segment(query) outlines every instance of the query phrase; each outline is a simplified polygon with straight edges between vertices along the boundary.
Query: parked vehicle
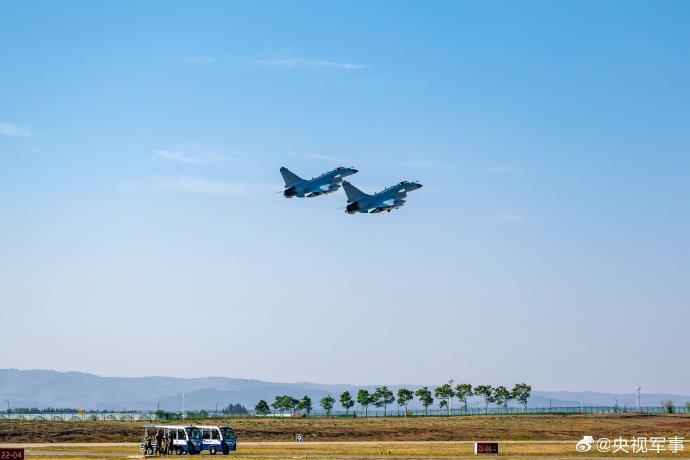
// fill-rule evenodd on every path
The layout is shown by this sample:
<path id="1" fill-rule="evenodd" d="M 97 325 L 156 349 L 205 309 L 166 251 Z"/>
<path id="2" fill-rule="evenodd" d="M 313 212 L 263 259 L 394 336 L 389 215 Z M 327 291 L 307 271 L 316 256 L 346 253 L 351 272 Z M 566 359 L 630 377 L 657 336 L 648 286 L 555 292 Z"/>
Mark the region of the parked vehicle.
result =
<path id="1" fill-rule="evenodd" d="M 201 447 L 202 450 L 207 450 L 209 454 L 214 455 L 218 452 L 222 452 L 224 455 L 228 455 L 232 451 L 236 450 L 237 437 L 235 431 L 229 426 L 198 426 L 202 433 L 201 437 L 202 442 Z"/>
<path id="2" fill-rule="evenodd" d="M 158 452 L 164 445 L 158 446 L 158 440 L 163 440 L 172 439 L 171 452 L 178 455 L 185 454 L 194 455 L 200 453 L 202 449 L 201 430 L 197 427 L 189 425 L 156 425 L 148 424 L 144 426 L 144 441 L 140 445 L 140 449 L 144 455 L 153 455 Z"/>

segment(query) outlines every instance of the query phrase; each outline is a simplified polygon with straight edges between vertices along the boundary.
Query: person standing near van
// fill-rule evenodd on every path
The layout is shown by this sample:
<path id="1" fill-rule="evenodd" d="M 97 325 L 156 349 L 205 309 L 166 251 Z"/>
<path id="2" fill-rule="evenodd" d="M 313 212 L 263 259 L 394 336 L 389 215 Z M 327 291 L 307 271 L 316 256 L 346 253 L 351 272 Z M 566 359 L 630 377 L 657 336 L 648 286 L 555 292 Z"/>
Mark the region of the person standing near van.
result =
<path id="1" fill-rule="evenodd" d="M 146 453 L 151 452 L 153 451 L 152 446 L 152 435 L 147 431 L 149 430 L 145 430 L 144 443 L 144 449 Z"/>
<path id="2" fill-rule="evenodd" d="M 156 442 L 156 453 L 159 454 L 162 452 L 162 445 L 163 435 L 160 429 L 158 429 L 155 436 Z"/>
<path id="3" fill-rule="evenodd" d="M 167 454 L 171 456 L 174 452 L 173 453 L 174 447 L 174 440 L 175 434 L 171 431 L 168 436 L 167 450 Z"/>

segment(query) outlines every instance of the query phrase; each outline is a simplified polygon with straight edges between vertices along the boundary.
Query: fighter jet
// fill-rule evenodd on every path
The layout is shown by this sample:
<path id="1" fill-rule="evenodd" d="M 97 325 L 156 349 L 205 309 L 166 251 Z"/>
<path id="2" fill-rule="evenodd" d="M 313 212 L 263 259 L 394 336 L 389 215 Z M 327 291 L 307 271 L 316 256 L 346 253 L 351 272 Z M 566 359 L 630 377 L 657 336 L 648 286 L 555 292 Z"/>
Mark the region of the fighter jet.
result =
<path id="1" fill-rule="evenodd" d="M 280 171 L 285 181 L 285 189 L 283 192 L 284 198 L 301 197 L 314 197 L 334 192 L 338 190 L 344 177 L 349 176 L 359 171 L 353 168 L 340 167 L 309 180 L 303 179 L 284 167 L 280 167 Z"/>
<path id="2" fill-rule="evenodd" d="M 397 184 L 387 188 L 382 191 L 372 195 L 367 194 L 356 188 L 349 181 L 343 181 L 342 184 L 348 199 L 348 203 L 345 209 L 345 213 L 352 214 L 356 212 L 365 213 L 379 213 L 385 211 L 389 212 L 404 205 L 407 192 L 415 191 L 423 186 L 417 182 L 403 181 Z"/>

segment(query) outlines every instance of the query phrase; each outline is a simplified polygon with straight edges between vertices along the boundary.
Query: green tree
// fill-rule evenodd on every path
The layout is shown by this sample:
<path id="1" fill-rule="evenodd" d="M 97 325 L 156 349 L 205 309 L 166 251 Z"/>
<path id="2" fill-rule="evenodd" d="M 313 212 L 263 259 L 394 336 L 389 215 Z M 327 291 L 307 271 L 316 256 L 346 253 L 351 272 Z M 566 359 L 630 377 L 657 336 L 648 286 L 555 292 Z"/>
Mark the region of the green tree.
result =
<path id="1" fill-rule="evenodd" d="M 405 407 L 405 416 L 407 416 L 408 410 L 408 403 L 414 398 L 414 394 L 411 390 L 404 388 L 399 388 L 397 391 L 397 403 L 399 408 L 403 406 Z"/>
<path id="2" fill-rule="evenodd" d="M 372 402 L 374 406 L 378 408 L 383 407 L 384 409 L 384 416 L 387 416 L 387 406 L 395 401 L 394 394 L 385 386 L 377 387 L 372 395 Z"/>
<path id="3" fill-rule="evenodd" d="M 265 400 L 260 400 L 256 405 L 254 409 L 257 415 L 268 415 L 270 412 L 270 408 L 268 404 Z"/>
<path id="4" fill-rule="evenodd" d="M 531 386 L 525 383 L 519 383 L 514 386 L 511 392 L 512 394 L 512 398 L 522 404 L 526 412 L 527 402 L 531 395 L 531 390 L 532 390 Z"/>
<path id="5" fill-rule="evenodd" d="M 178 418 L 176 413 L 170 412 L 160 409 L 159 409 L 155 412 L 156 418 L 156 420 L 173 420 Z"/>
<path id="6" fill-rule="evenodd" d="M 454 391 L 450 384 L 445 384 L 435 388 L 434 393 L 435 397 L 441 400 L 440 404 L 440 408 L 447 407 L 450 415 L 450 404 L 451 400 L 455 395 Z"/>
<path id="7" fill-rule="evenodd" d="M 208 419 L 209 417 L 208 411 L 203 410 L 200 410 L 196 411 L 187 411 L 186 414 L 186 418 L 195 419 L 199 420 Z"/>
<path id="8" fill-rule="evenodd" d="M 483 397 L 485 404 L 485 412 L 488 413 L 488 405 L 494 402 L 493 387 L 490 385 L 480 385 L 475 387 L 474 392 L 475 395 Z"/>
<path id="9" fill-rule="evenodd" d="M 271 405 L 271 406 L 275 412 L 276 411 L 280 412 L 281 416 L 282 416 L 285 410 L 285 407 L 284 396 L 280 395 L 277 395 L 274 400 L 274 401 Z"/>
<path id="10" fill-rule="evenodd" d="M 297 409 L 305 412 L 307 416 L 310 415 L 311 412 L 313 408 L 312 406 L 312 402 L 309 396 L 305 395 L 297 404 Z"/>
<path id="11" fill-rule="evenodd" d="M 300 401 L 293 397 L 288 395 L 283 396 L 284 400 L 285 409 L 290 411 L 290 413 L 293 413 L 298 405 L 299 405 Z"/>
<path id="12" fill-rule="evenodd" d="M 271 405 L 274 409 L 280 412 L 281 416 L 287 411 L 293 412 L 299 403 L 299 401 L 291 396 L 287 395 L 283 395 L 281 396 L 276 396 L 274 401 Z"/>
<path id="13" fill-rule="evenodd" d="M 365 416 L 368 416 L 368 406 L 371 404 L 372 400 L 371 396 L 368 390 L 364 389 L 360 389 L 357 394 L 357 403 L 363 408 L 365 412 Z"/>
<path id="14" fill-rule="evenodd" d="M 349 391 L 344 391 L 340 396 L 340 403 L 342 407 L 346 409 L 346 415 L 348 415 L 350 410 L 354 405 L 355 404 Z"/>
<path id="15" fill-rule="evenodd" d="M 419 399 L 421 403 L 425 409 L 425 414 L 428 414 L 428 407 L 432 405 L 434 400 L 431 391 L 426 386 L 415 391 L 415 394 Z"/>
<path id="16" fill-rule="evenodd" d="M 675 411 L 675 405 L 673 401 L 671 400 L 665 400 L 667 401 L 663 401 L 662 404 L 668 414 L 673 414 Z"/>
<path id="17" fill-rule="evenodd" d="M 320 404 L 326 413 L 327 416 L 330 416 L 330 414 L 335 402 L 335 399 L 331 396 L 330 395 L 325 397 L 320 400 Z"/>
<path id="18" fill-rule="evenodd" d="M 512 394 L 506 387 L 502 386 L 497 386 L 493 391 L 493 397 L 496 404 L 500 406 L 503 406 L 507 413 L 507 407 L 509 402 L 512 398 Z"/>
<path id="19" fill-rule="evenodd" d="M 473 395 L 472 384 L 460 384 L 456 385 L 455 390 L 455 394 L 459 401 L 463 402 L 464 406 L 464 411 L 467 412 L 467 401 L 469 397 Z"/>

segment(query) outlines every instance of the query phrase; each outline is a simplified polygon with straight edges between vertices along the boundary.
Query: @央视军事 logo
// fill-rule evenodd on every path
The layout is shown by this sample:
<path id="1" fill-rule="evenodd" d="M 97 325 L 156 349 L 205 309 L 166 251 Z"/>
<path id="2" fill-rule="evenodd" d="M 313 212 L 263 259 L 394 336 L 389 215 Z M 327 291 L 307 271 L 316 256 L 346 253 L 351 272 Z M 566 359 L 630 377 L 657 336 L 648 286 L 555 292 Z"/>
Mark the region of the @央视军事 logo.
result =
<path id="1" fill-rule="evenodd" d="M 583 436 L 583 438 L 577 442 L 576 446 L 576 450 L 579 452 L 587 452 L 591 449 L 594 442 L 594 440 L 593 436 Z"/>

